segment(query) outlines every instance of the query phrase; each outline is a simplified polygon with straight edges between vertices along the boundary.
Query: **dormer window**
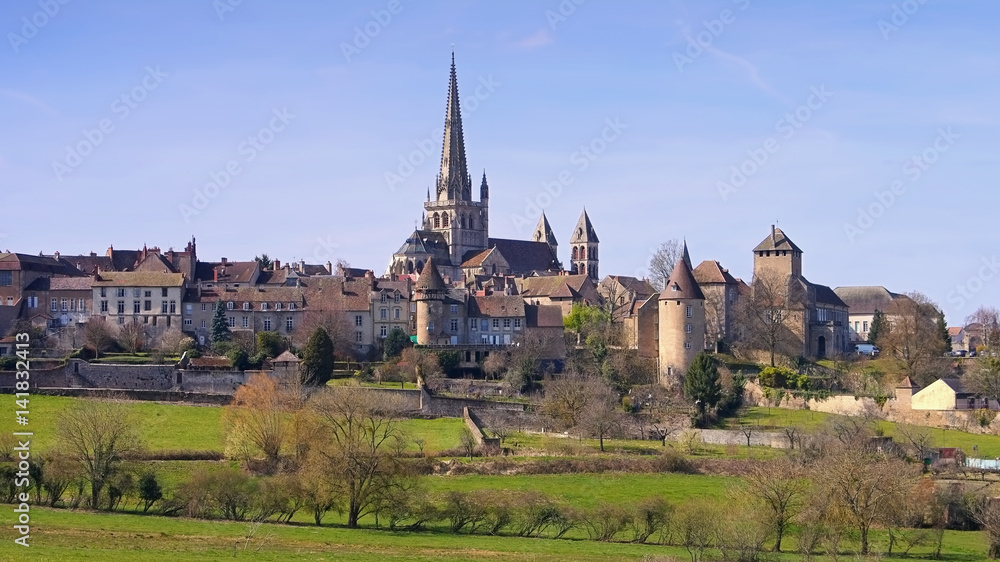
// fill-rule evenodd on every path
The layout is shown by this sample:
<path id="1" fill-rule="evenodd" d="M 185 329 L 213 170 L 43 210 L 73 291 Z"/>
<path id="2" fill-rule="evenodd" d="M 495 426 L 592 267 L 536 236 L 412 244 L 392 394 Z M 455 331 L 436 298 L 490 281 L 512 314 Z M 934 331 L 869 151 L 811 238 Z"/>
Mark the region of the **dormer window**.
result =
<path id="1" fill-rule="evenodd" d="M 246 301 L 243 305 L 243 310 L 247 311 L 251 310 L 251 303 L 247 302 Z"/>
<path id="2" fill-rule="evenodd" d="M 293 302 L 288 305 L 289 310 L 296 310 L 296 303 Z"/>
<path id="3" fill-rule="evenodd" d="M 268 310 L 268 303 L 264 302 L 262 302 L 261 305 L 261 310 L 264 311 Z"/>
<path id="4" fill-rule="evenodd" d="M 282 310 L 282 303 L 278 302 L 280 303 L 275 303 L 275 310 L 280 311 Z"/>
<path id="5" fill-rule="evenodd" d="M 234 302 L 231 301 L 226 303 L 226 308 L 229 310 L 233 310 L 234 308 Z"/>

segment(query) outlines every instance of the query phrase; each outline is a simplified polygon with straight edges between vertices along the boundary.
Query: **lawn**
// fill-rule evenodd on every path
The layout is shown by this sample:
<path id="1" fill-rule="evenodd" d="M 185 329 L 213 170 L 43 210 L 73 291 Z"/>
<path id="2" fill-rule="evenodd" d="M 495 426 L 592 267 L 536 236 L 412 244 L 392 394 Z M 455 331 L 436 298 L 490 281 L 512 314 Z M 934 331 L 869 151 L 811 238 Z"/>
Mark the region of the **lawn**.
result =
<path id="1" fill-rule="evenodd" d="M 750 408 L 740 417 L 731 421 L 731 426 L 747 423 L 768 428 L 777 428 L 797 426 L 807 429 L 814 429 L 838 415 L 806 410 L 759 407 Z M 988 458 L 1000 457 L 1000 436 L 987 434 L 974 434 L 957 430 L 904 425 L 903 427 L 930 433 L 935 447 L 960 447 L 969 456 Z M 877 426 L 887 436 L 896 437 L 899 432 L 899 426 L 893 422 L 879 421 Z M 898 439 L 905 442 L 905 438 Z"/>
<path id="2" fill-rule="evenodd" d="M 544 562 L 570 560 L 592 561 L 641 560 L 645 557 L 675 557 L 680 561 L 688 558 L 683 548 L 573 540 L 531 539 L 503 536 L 496 537 L 461 535 L 433 532 L 402 532 L 293 525 L 265 525 L 256 530 L 244 552 L 250 524 L 49 509 L 32 507 L 31 550 L 13 544 L 14 531 L 8 527 L 0 544 L 0 560 L 58 560 L 103 561 L 168 559 L 175 562 L 217 560 L 236 556 L 262 561 L 302 560 L 403 561 L 447 560 L 480 562 L 484 559 Z M 982 533 L 947 532 L 945 538 L 943 559 L 954 561 L 983 560 L 986 547 Z M 882 560 L 910 560 L 925 557 L 926 549 L 920 549 L 907 558 L 886 557 Z M 772 559 L 789 562 L 802 559 L 798 554 L 785 553 Z M 816 557 L 826 562 L 831 557 Z"/>

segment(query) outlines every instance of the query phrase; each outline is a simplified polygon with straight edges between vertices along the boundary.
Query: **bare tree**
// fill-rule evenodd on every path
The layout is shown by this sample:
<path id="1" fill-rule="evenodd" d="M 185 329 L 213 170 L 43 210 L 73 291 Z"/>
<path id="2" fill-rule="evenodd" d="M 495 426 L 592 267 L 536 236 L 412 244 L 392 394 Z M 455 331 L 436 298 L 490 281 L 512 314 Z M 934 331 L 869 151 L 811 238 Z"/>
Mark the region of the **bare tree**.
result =
<path id="1" fill-rule="evenodd" d="M 487 378 L 496 380 L 503 377 L 503 373 L 507 370 L 510 360 L 509 356 L 506 352 L 500 351 L 494 351 L 489 354 L 482 364 L 482 369 Z"/>
<path id="2" fill-rule="evenodd" d="M 1000 500 L 984 495 L 977 498 L 973 511 L 973 517 L 983 528 L 986 534 L 989 543 L 988 558 L 993 559 L 1000 558 Z"/>
<path id="3" fill-rule="evenodd" d="M 982 327 L 981 343 L 991 350 L 996 348 L 1000 343 L 1000 310 L 994 307 L 988 306 L 980 306 L 975 312 L 966 318 L 966 324 L 979 323 Z M 974 347 L 970 351 L 975 351 Z"/>
<path id="4" fill-rule="evenodd" d="M 737 495 L 743 503 L 760 505 L 768 515 L 767 520 L 772 523 L 775 536 L 774 552 L 780 552 L 783 538 L 787 529 L 803 505 L 808 487 L 805 471 L 801 466 L 787 459 L 780 459 L 774 461 L 750 465 L 748 469 L 741 487 L 737 489 Z"/>
<path id="5" fill-rule="evenodd" d="M 681 242 L 676 239 L 672 239 L 665 242 L 661 243 L 652 256 L 649 263 L 650 279 L 650 283 L 658 290 L 663 290 L 678 260 L 682 258 L 683 246 Z"/>
<path id="6" fill-rule="evenodd" d="M 740 340 L 737 347 L 749 352 L 762 351 L 768 356 L 770 365 L 775 367 L 777 356 L 794 356 L 802 353 L 801 340 L 795 332 L 795 323 L 801 319 L 805 311 L 800 308 L 804 298 L 804 289 L 797 280 L 789 280 L 771 271 L 764 271 L 753 278 L 750 295 L 739 300 L 736 310 L 736 320 L 739 325 Z"/>
<path id="7" fill-rule="evenodd" d="M 289 436 L 289 409 L 290 401 L 284 397 L 276 381 L 265 374 L 254 374 L 246 383 L 237 390 L 232 403 L 225 411 L 227 449 L 230 454 L 248 463 L 261 454 L 266 461 L 265 471 L 270 472 L 277 468 L 282 446 Z"/>
<path id="8" fill-rule="evenodd" d="M 544 387 L 544 396 L 540 409 L 542 413 L 560 422 L 566 427 L 574 427 L 578 425 L 582 418 L 586 408 L 591 405 L 593 397 L 604 390 L 606 386 L 603 382 L 594 377 L 569 374 L 565 374 L 557 378 L 546 381 Z"/>
<path id="9" fill-rule="evenodd" d="M 894 357 L 900 362 L 906 374 L 917 384 L 924 384 L 931 381 L 937 373 L 940 366 L 942 356 L 946 350 L 946 343 L 939 337 L 938 320 L 941 314 L 937 306 L 924 295 L 914 292 L 892 301 L 886 311 L 891 327 L 877 342 L 880 348 Z"/>
<path id="10" fill-rule="evenodd" d="M 127 321 L 119 328 L 117 340 L 120 346 L 128 352 L 133 354 L 143 349 L 146 343 L 147 337 L 143 325 L 136 320 L 131 321 Z"/>
<path id="11" fill-rule="evenodd" d="M 126 460 L 137 453 L 143 447 L 139 431 L 140 425 L 132 410 L 125 402 L 118 400 L 83 400 L 61 412 L 58 419 L 57 436 L 60 451 L 76 462 L 90 485 L 91 490 L 90 505 L 92 509 L 98 509 L 105 486 Z"/>
<path id="12" fill-rule="evenodd" d="M 116 335 L 111 329 L 107 322 L 102 319 L 92 317 L 87 323 L 84 332 L 84 336 L 86 344 L 94 349 L 98 356 L 112 347 L 116 340 Z"/>
<path id="13" fill-rule="evenodd" d="M 580 419 L 580 426 L 592 437 L 596 437 L 599 441 L 600 451 L 604 452 L 604 440 L 619 433 L 626 421 L 626 415 L 621 409 L 618 394 L 606 385 L 593 384 L 589 402 Z"/>
<path id="14" fill-rule="evenodd" d="M 976 360 L 976 362 L 970 371 L 964 378 L 964 383 L 967 389 L 972 392 L 978 394 L 991 400 L 996 400 L 1000 401 L 1000 358 L 987 355 L 983 355 Z"/>

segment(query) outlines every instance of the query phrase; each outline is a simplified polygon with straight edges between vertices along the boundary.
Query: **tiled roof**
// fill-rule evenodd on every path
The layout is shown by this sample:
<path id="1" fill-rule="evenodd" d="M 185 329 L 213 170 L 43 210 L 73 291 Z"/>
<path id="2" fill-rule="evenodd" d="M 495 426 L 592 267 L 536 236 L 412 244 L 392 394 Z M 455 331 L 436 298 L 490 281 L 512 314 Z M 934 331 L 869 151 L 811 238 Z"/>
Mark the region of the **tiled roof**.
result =
<path id="1" fill-rule="evenodd" d="M 893 293 L 881 286 L 847 286 L 834 289 L 835 294 L 849 307 L 850 314 L 873 314 L 877 310 L 884 312 L 888 310 L 890 303 L 903 295 Z"/>
<path id="2" fill-rule="evenodd" d="M 592 281 L 588 275 L 559 275 L 557 276 L 547 276 L 529 277 L 519 280 L 521 294 L 525 297 L 551 297 L 556 294 L 565 294 L 565 286 L 571 290 L 571 294 L 581 295 L 584 284 Z"/>
<path id="3" fill-rule="evenodd" d="M 66 264 L 49 257 L 12 253 L 4 253 L 0 255 L 0 270 L 10 270 L 33 271 L 48 273 L 55 275 L 79 275 L 80 273 Z"/>
<path id="4" fill-rule="evenodd" d="M 437 268 L 436 260 L 431 256 L 426 263 L 417 281 L 415 288 L 417 291 L 436 290 L 438 291 L 446 289 L 446 285 Z"/>
<path id="5" fill-rule="evenodd" d="M 557 305 L 525 305 L 525 322 L 528 327 L 544 328 L 564 327 L 561 307 Z"/>
<path id="6" fill-rule="evenodd" d="M 290 352 L 286 350 L 278 356 L 271 360 L 272 363 L 281 362 L 293 362 L 297 363 L 300 362 L 299 358 Z"/>
<path id="7" fill-rule="evenodd" d="M 52 278 L 42 277 L 35 280 L 25 288 L 25 291 L 68 291 L 75 290 L 88 291 L 92 289 L 92 277 L 56 277 Z"/>
<path id="8" fill-rule="evenodd" d="M 302 283 L 307 308 L 311 310 L 334 311 L 368 311 L 370 307 L 370 295 L 373 285 L 373 280 L 368 278 L 354 278 L 348 279 L 330 276 L 303 279 Z M 296 288 L 287 288 L 286 290 L 296 290 Z"/>
<path id="9" fill-rule="evenodd" d="M 737 283 L 736 279 L 717 261 L 711 260 L 705 260 L 694 269 L 692 273 L 695 279 L 700 285 L 718 283 L 733 284 Z"/>
<path id="10" fill-rule="evenodd" d="M 471 251 L 464 256 L 465 259 L 461 265 L 462 268 L 472 268 L 481 266 L 485 260 L 495 249 L 492 248 L 479 251 Z"/>
<path id="11" fill-rule="evenodd" d="M 793 243 L 783 232 L 780 228 L 773 228 L 773 235 L 769 235 L 759 244 L 754 248 L 754 252 L 772 250 L 792 250 L 800 252 L 803 251 Z"/>
<path id="12" fill-rule="evenodd" d="M 496 249 L 509 265 L 512 274 L 527 274 L 533 271 L 546 271 L 555 267 L 557 259 L 549 245 L 544 242 L 489 238 L 489 247 Z"/>
<path id="13" fill-rule="evenodd" d="M 182 274 L 178 273 L 125 272 L 101 272 L 99 276 L 95 276 L 92 282 L 92 286 L 111 286 L 122 285 L 132 287 L 179 287 L 184 285 L 184 278 Z"/>
<path id="14" fill-rule="evenodd" d="M 909 376 L 905 376 L 895 388 L 919 388 L 914 384 Z"/>
<path id="15" fill-rule="evenodd" d="M 251 282 L 253 273 L 258 266 L 258 262 L 254 261 L 242 262 L 237 262 L 227 261 L 226 265 L 222 265 L 221 262 L 203 262 L 199 261 L 196 266 L 195 277 L 198 282 L 215 282 L 215 269 L 219 270 L 218 282 L 229 283 L 247 283 Z"/>
<path id="16" fill-rule="evenodd" d="M 524 300 L 519 296 L 495 295 L 489 296 L 475 296 L 469 298 L 469 317 L 521 317 L 525 316 L 525 307 Z"/>
<path id="17" fill-rule="evenodd" d="M 599 242 L 596 232 L 585 209 L 584 209 L 573 232 L 570 243 L 576 243 L 591 242 L 595 243 Z"/>
<path id="18" fill-rule="evenodd" d="M 153 272 L 158 272 L 177 273 L 172 263 L 169 262 L 165 257 L 158 253 L 149 253 L 134 269 L 134 271 Z"/>
<path id="19" fill-rule="evenodd" d="M 948 329 L 948 333 L 952 338 L 957 337 L 961 335 L 965 328 L 961 327 L 949 327 Z"/>
<path id="20" fill-rule="evenodd" d="M 704 300 L 704 295 L 696 282 L 686 261 L 682 259 L 675 264 L 674 269 L 667 281 L 664 288 L 659 297 L 660 300 L 695 299 Z"/>

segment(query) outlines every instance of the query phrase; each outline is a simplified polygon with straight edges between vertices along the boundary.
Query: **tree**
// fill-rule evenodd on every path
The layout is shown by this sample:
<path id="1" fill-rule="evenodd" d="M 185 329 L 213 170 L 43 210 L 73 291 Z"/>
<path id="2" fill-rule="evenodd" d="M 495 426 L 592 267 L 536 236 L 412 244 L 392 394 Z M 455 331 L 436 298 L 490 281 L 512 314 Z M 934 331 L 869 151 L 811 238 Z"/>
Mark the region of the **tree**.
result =
<path id="1" fill-rule="evenodd" d="M 211 326 L 210 337 L 210 341 L 214 347 L 224 342 L 228 342 L 232 336 L 226 315 L 223 301 L 219 300 L 216 304 Z"/>
<path id="2" fill-rule="evenodd" d="M 383 348 L 383 359 L 387 361 L 400 355 L 406 347 L 410 346 L 411 342 L 410 338 L 405 331 L 397 326 L 390 331 L 384 341 Z"/>
<path id="3" fill-rule="evenodd" d="M 665 288 L 666 282 L 669 278 L 678 260 L 682 258 L 683 246 L 677 239 L 672 239 L 662 243 L 656 250 L 649 261 L 650 282 L 656 289 L 661 291 Z"/>
<path id="4" fill-rule="evenodd" d="M 225 408 L 225 413 L 227 450 L 229 454 L 248 463 L 259 455 L 263 455 L 266 463 L 266 470 L 271 471 L 277 467 L 282 446 L 288 436 L 289 429 L 287 412 L 290 401 L 281 394 L 277 382 L 267 374 L 253 374 L 245 385 L 238 388 L 231 404 Z"/>
<path id="5" fill-rule="evenodd" d="M 142 324 L 135 320 L 131 321 L 127 321 L 119 327 L 119 331 L 117 339 L 118 344 L 128 353 L 134 354 L 142 350 L 145 346 L 147 336 Z"/>
<path id="6" fill-rule="evenodd" d="M 147 513 L 154 503 L 163 498 L 162 490 L 155 476 L 152 472 L 147 472 L 141 477 L 138 486 L 139 490 L 139 498 L 143 503 L 143 513 Z"/>
<path id="7" fill-rule="evenodd" d="M 86 400 L 76 403 L 61 413 L 58 419 L 57 434 L 59 450 L 76 462 L 91 487 L 90 505 L 92 509 L 98 509 L 104 487 L 127 459 L 139 451 L 142 445 L 139 430 L 140 424 L 130 407 L 122 401 L 108 401 Z"/>
<path id="8" fill-rule="evenodd" d="M 740 337 L 737 345 L 747 351 L 762 351 L 767 354 L 770 366 L 775 366 L 777 356 L 796 356 L 802 352 L 800 339 L 792 329 L 797 318 L 805 312 L 800 308 L 792 309 L 804 300 L 804 289 L 798 281 L 786 279 L 773 271 L 764 271 L 753 278 L 750 295 L 739 300 L 736 309 L 736 316 Z"/>
<path id="9" fill-rule="evenodd" d="M 760 504 L 768 514 L 775 536 L 774 552 L 780 552 L 783 538 L 787 529 L 803 505 L 808 485 L 804 471 L 801 466 L 788 459 L 780 459 L 773 461 L 749 465 L 742 484 L 737 493 L 744 504 Z"/>
<path id="10" fill-rule="evenodd" d="M 328 387 L 315 395 L 309 405 L 318 423 L 315 431 L 309 432 L 313 439 L 309 446 L 311 462 L 321 465 L 320 473 L 325 474 L 334 490 L 345 499 L 349 528 L 356 528 L 361 517 L 370 512 L 377 506 L 378 494 L 384 487 L 396 485 L 406 474 L 406 467 L 397 454 L 405 442 L 399 422 L 404 406 L 394 397 L 377 396 L 360 387 Z"/>
<path id="11" fill-rule="evenodd" d="M 618 394 L 605 384 L 600 386 L 594 385 L 594 394 L 590 396 L 588 406 L 584 411 L 580 421 L 583 429 L 592 437 L 598 438 L 601 452 L 604 452 L 604 442 L 605 438 L 613 436 L 621 429 L 625 422 L 625 414 L 620 410 Z"/>
<path id="12" fill-rule="evenodd" d="M 982 355 L 977 359 L 975 364 L 970 371 L 964 378 L 964 383 L 967 389 L 972 392 L 992 400 L 996 400 L 1000 401 L 1000 358 L 987 355 Z"/>
<path id="13" fill-rule="evenodd" d="M 981 325 L 981 343 L 991 350 L 1000 344 L 1000 312 L 996 307 L 981 306 L 965 320 L 967 325 L 977 323 Z"/>
<path id="14" fill-rule="evenodd" d="M 505 351 L 493 351 L 487 356 L 482 365 L 482 369 L 487 378 L 497 380 L 507 369 L 510 362 L 510 357 Z"/>
<path id="15" fill-rule="evenodd" d="M 699 422 L 703 422 L 707 411 L 715 407 L 722 397 L 722 389 L 715 360 L 708 353 L 700 352 L 695 358 L 689 368 L 684 380 L 683 391 L 686 398 L 696 406 Z"/>
<path id="16" fill-rule="evenodd" d="M 113 347 L 116 341 L 115 335 L 107 323 L 101 319 L 93 317 L 87 323 L 84 332 L 84 337 L 86 344 L 94 349 L 99 358 L 100 353 L 108 351 Z"/>
<path id="17" fill-rule="evenodd" d="M 473 460 L 474 454 L 477 447 L 477 443 L 469 427 L 463 426 L 460 431 L 459 447 L 464 453 L 468 455 L 470 461 Z"/>
<path id="18" fill-rule="evenodd" d="M 1000 558 L 1000 502 L 995 499 L 984 494 L 976 499 L 973 509 L 973 517 L 983 528 L 986 533 L 989 545 L 988 556 L 991 560 Z"/>
<path id="19" fill-rule="evenodd" d="M 923 384 L 930 381 L 937 373 L 939 358 L 951 347 L 942 338 L 940 328 L 941 314 L 937 306 L 924 295 L 919 293 L 911 293 L 902 298 L 897 298 L 891 302 L 885 314 L 891 319 L 891 329 L 876 341 L 881 350 L 890 354 L 900 362 L 905 373 L 917 384 Z"/>
<path id="20" fill-rule="evenodd" d="M 946 352 L 951 350 L 951 337 L 949 333 L 944 313 L 945 312 L 938 310 L 938 317 L 936 322 L 937 334 L 941 341 L 941 349 Z"/>
<path id="21" fill-rule="evenodd" d="M 606 386 L 603 382 L 594 377 L 570 374 L 564 374 L 558 378 L 546 381 L 544 385 L 544 395 L 540 408 L 540 412 L 560 422 L 564 427 L 574 427 L 579 424 L 587 407 L 591 405 L 592 401 Z"/>
<path id="22" fill-rule="evenodd" d="M 884 336 L 888 332 L 891 327 L 884 313 L 876 308 L 874 313 L 868 334 L 868 343 L 876 346 L 880 338 Z"/>
<path id="23" fill-rule="evenodd" d="M 263 355 L 267 358 L 272 358 L 276 357 L 286 350 L 285 342 L 278 332 L 274 331 L 261 331 L 256 334 L 256 352 Z"/>
<path id="24" fill-rule="evenodd" d="M 318 326 L 307 342 L 303 352 L 302 363 L 303 373 L 302 383 L 308 385 L 321 386 L 331 379 L 334 364 L 333 343 L 324 328 Z"/>
<path id="25" fill-rule="evenodd" d="M 263 270 L 271 269 L 273 266 L 273 262 L 271 258 L 265 252 L 260 255 L 254 257 L 254 261 L 258 262 L 259 265 L 262 271 Z"/>

